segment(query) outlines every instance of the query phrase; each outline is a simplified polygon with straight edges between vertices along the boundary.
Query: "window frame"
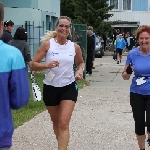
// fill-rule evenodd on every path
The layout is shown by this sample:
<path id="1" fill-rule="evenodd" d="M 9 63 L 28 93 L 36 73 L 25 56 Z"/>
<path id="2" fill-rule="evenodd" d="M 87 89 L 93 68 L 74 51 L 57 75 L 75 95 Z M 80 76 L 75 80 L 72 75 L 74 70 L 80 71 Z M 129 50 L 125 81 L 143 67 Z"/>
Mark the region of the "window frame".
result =
<path id="1" fill-rule="evenodd" d="M 150 1 L 148 0 L 148 12 L 150 12 Z"/>
<path id="2" fill-rule="evenodd" d="M 124 1 L 128 2 L 126 1 L 128 0 L 122 0 L 122 11 L 132 11 L 132 4 L 132 0 L 130 0 L 131 8 L 130 10 L 128 10 L 124 9 Z"/>
<path id="3" fill-rule="evenodd" d="M 117 9 L 115 8 L 112 9 L 113 12 L 115 10 L 116 12 L 116 10 L 119 11 L 119 0 L 115 0 L 118 1 L 118 8 Z M 111 5 L 110 2 L 111 4 L 111 0 L 109 0 L 109 5 Z"/>

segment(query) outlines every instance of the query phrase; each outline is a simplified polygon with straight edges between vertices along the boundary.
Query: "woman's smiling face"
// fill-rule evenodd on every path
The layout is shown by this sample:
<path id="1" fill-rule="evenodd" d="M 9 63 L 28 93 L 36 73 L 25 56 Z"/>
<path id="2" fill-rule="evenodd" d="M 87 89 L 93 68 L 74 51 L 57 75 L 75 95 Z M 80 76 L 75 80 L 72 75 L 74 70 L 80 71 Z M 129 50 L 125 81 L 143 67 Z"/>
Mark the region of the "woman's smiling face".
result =
<path id="1" fill-rule="evenodd" d="M 57 26 L 56 27 L 57 35 L 64 38 L 68 38 L 66 37 L 68 36 L 70 32 L 70 28 L 71 24 L 70 21 L 69 21 L 66 19 L 60 19 Z"/>
<path id="2" fill-rule="evenodd" d="M 140 47 L 141 49 L 145 49 L 150 48 L 150 34 L 147 32 L 143 32 L 139 34 L 138 43 L 139 41 Z"/>

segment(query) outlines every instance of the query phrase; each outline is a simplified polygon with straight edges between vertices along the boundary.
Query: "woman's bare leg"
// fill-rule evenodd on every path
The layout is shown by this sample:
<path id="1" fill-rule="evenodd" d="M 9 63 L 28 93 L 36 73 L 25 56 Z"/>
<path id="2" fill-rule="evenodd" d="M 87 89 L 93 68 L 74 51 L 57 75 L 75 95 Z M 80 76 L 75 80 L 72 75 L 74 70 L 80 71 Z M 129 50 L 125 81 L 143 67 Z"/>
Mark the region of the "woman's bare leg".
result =
<path id="1" fill-rule="evenodd" d="M 150 134 L 147 130 L 148 138 L 149 140 L 150 138 Z"/>
<path id="2" fill-rule="evenodd" d="M 72 115 L 73 109 L 74 111 L 75 102 L 74 102 L 71 100 L 65 100 L 61 101 L 60 105 L 54 106 L 46 106 L 47 109 L 50 115 L 51 119 L 52 123 L 53 121 L 53 126 L 54 132 L 56 136 L 56 138 L 58 141 L 58 150 L 66 150 L 67 146 L 68 145 L 70 136 L 69 131 L 69 123 Z"/>
<path id="3" fill-rule="evenodd" d="M 55 106 L 46 106 L 47 109 L 50 115 L 52 123 L 53 123 L 53 129 L 56 136 L 57 141 L 58 140 L 59 128 L 59 105 Z"/>
<path id="4" fill-rule="evenodd" d="M 145 143 L 146 135 L 135 135 L 137 136 L 138 144 L 140 149 L 145 149 Z"/>
<path id="5" fill-rule="evenodd" d="M 59 128 L 58 143 L 58 150 L 66 150 L 67 146 L 68 145 L 70 136 L 69 131 L 69 123 L 72 115 L 73 109 L 74 111 L 75 102 L 74 102 L 71 100 L 63 100 L 63 102 L 62 100 L 60 104 L 59 115 Z"/>

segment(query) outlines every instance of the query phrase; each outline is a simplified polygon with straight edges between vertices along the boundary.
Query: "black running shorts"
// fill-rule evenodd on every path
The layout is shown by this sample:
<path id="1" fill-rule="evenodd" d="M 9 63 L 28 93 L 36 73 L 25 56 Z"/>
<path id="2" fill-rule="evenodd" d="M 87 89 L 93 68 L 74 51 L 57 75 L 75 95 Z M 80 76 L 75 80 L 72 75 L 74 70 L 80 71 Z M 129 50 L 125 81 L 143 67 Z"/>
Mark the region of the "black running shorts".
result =
<path id="1" fill-rule="evenodd" d="M 69 85 L 67 85 L 63 87 L 56 87 L 49 85 L 44 84 L 43 87 L 43 100 L 46 106 L 54 106 L 59 105 L 62 100 L 71 100 L 75 102 L 77 101 L 78 92 L 78 88 L 76 82 L 74 82 Z"/>
<path id="2" fill-rule="evenodd" d="M 119 55 L 123 55 L 122 54 L 123 49 L 117 48 L 116 50 L 116 54 L 120 53 L 119 54 Z"/>

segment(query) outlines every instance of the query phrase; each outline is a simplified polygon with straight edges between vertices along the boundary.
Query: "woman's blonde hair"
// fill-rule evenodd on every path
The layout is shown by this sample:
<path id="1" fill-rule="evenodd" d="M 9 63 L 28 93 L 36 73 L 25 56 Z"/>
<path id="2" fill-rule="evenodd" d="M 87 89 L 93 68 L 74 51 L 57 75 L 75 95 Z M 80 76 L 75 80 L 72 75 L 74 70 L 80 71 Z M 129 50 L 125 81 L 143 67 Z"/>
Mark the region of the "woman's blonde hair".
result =
<path id="1" fill-rule="evenodd" d="M 41 42 L 44 42 L 50 40 L 51 38 L 55 38 L 57 36 L 57 32 L 55 31 L 47 31 L 43 37 L 41 37 Z M 62 19 L 67 19 L 70 23 L 71 26 L 71 19 L 69 17 L 65 16 L 60 16 L 57 21 L 55 26 L 57 27 L 59 23 L 59 20 Z"/>
<path id="2" fill-rule="evenodd" d="M 59 23 L 59 22 L 61 19 L 65 19 L 69 21 L 70 23 L 70 27 L 71 25 L 71 19 L 69 17 L 65 16 L 60 16 L 56 22 L 55 27 L 57 27 Z"/>
<path id="3" fill-rule="evenodd" d="M 55 38 L 57 36 L 57 32 L 55 31 L 47 31 L 43 37 L 41 37 L 41 42 L 44 42 L 50 40 L 51 38 Z"/>

